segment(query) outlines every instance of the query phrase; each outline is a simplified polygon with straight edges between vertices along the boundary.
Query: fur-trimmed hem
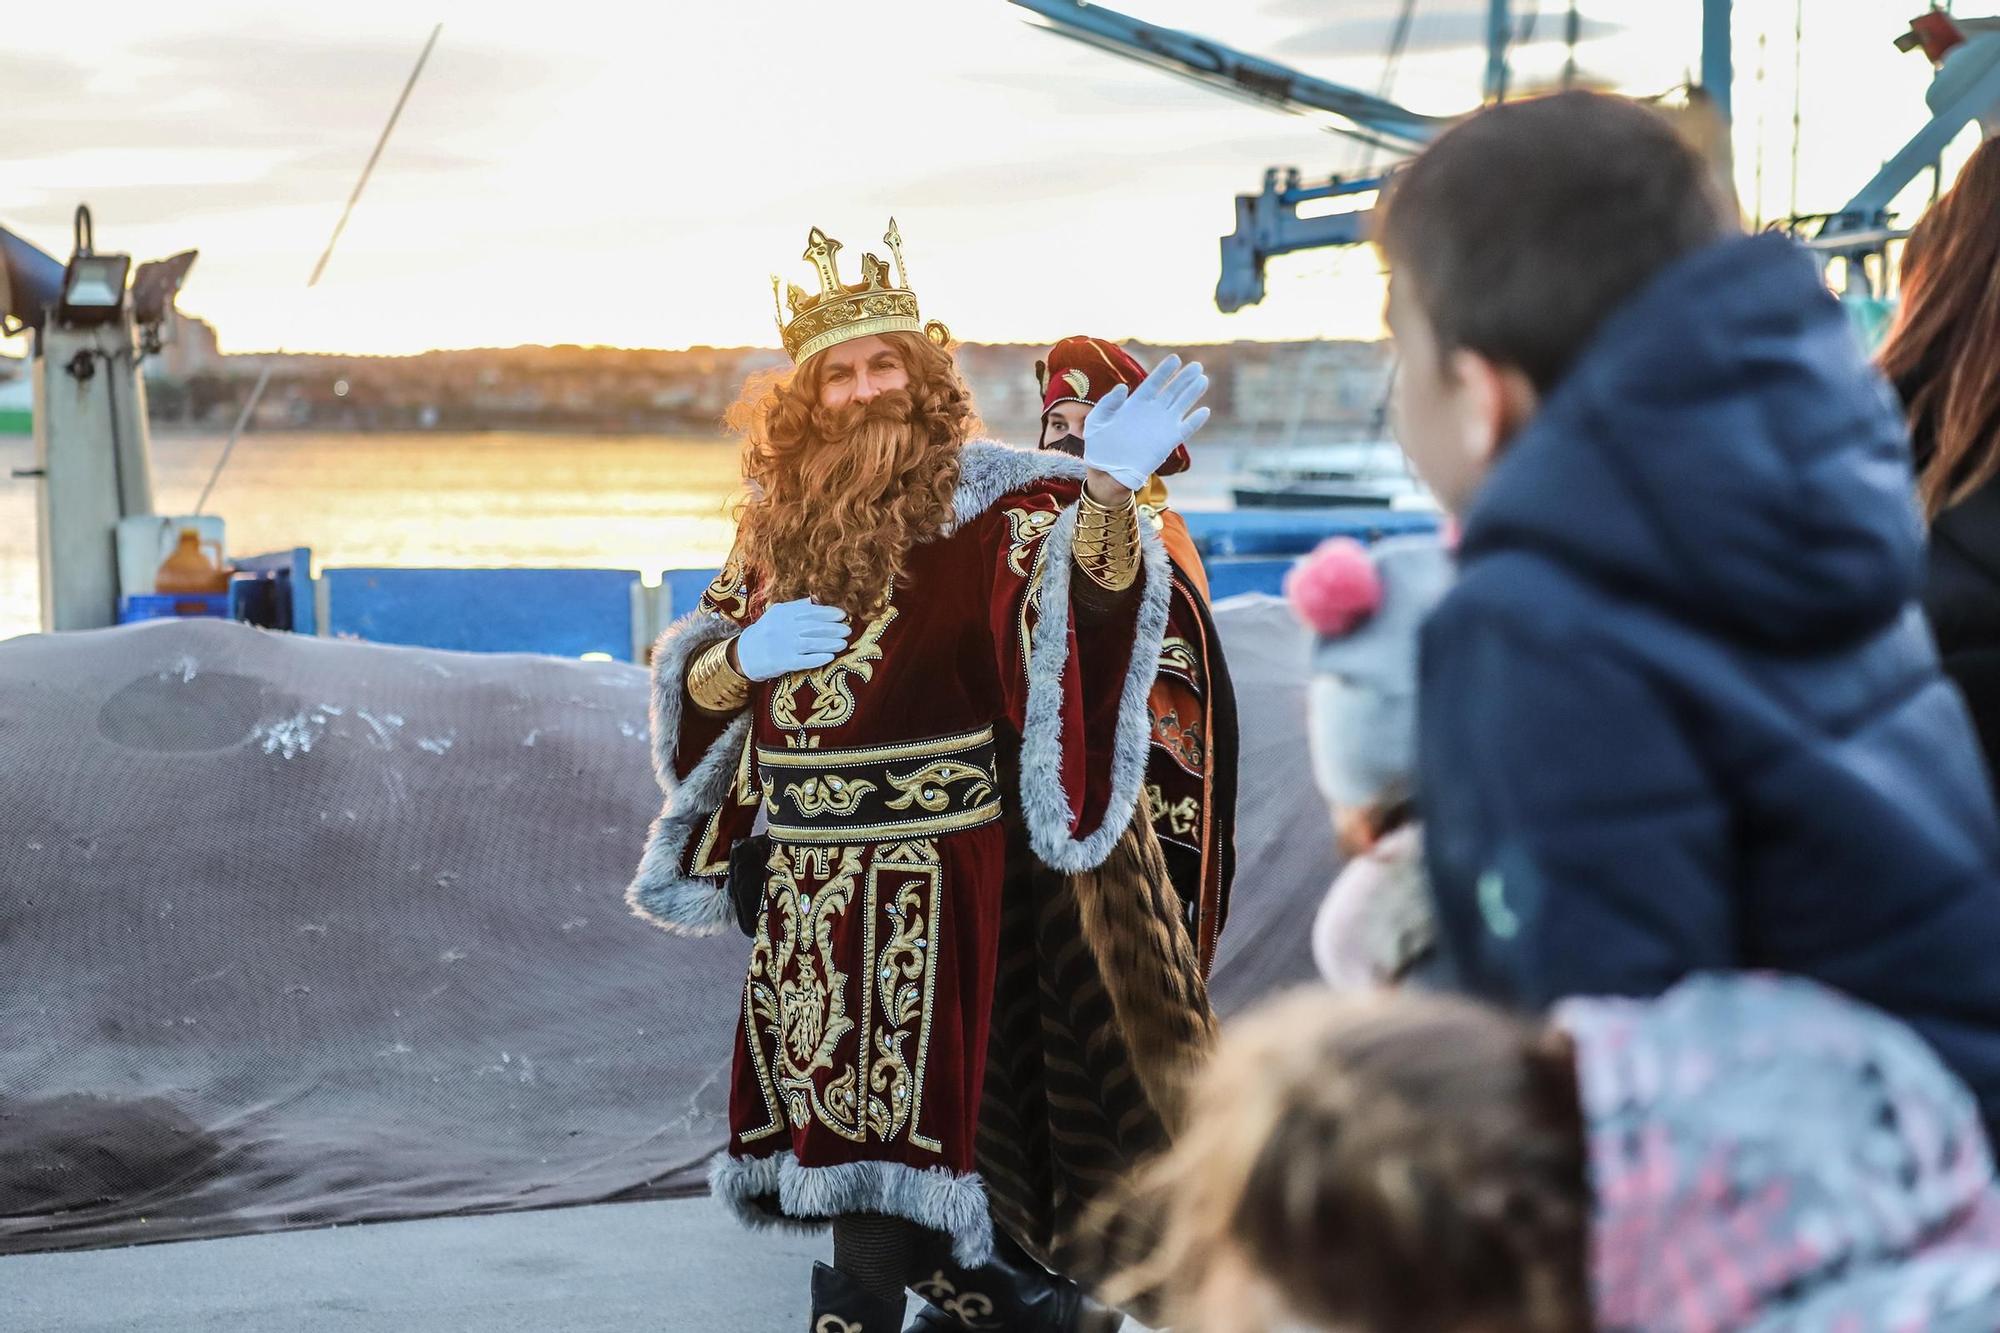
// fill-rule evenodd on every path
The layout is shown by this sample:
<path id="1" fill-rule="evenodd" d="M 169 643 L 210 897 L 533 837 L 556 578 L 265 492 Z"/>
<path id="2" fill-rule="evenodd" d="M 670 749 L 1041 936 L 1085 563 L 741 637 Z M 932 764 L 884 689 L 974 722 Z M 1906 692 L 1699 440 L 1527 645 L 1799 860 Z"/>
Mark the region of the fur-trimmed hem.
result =
<path id="1" fill-rule="evenodd" d="M 788 1149 L 763 1158 L 738 1158 L 722 1152 L 711 1163 L 709 1182 L 712 1194 L 728 1206 L 744 1225 L 756 1229 L 818 1230 L 837 1216 L 859 1213 L 895 1215 L 944 1234 L 951 1240 L 955 1262 L 966 1268 L 978 1268 L 992 1258 L 993 1230 L 986 1193 L 978 1174 L 959 1175 L 943 1167 L 921 1168 L 893 1162 L 868 1161 L 817 1167 L 802 1167 Z"/>
<path id="2" fill-rule="evenodd" d="M 655 774 L 666 798 L 660 815 L 653 821 L 641 862 L 624 896 L 632 913 L 672 933 L 697 936 L 714 935 L 728 927 L 734 916 L 722 878 L 694 878 L 679 873 L 690 835 L 726 800 L 736 761 L 746 740 L 751 718 L 747 710 L 732 721 L 683 781 L 673 771 L 682 717 L 685 672 L 695 653 L 736 632 L 739 626 L 712 612 L 697 609 L 667 629 L 655 646 L 650 705 Z"/>
<path id="3" fill-rule="evenodd" d="M 1106 859 L 1133 818 L 1145 770 L 1151 725 L 1147 701 L 1155 677 L 1169 609 L 1171 578 L 1165 546 L 1148 524 L 1139 524 L 1144 578 L 1140 589 L 1133 648 L 1119 703 L 1111 761 L 1110 795 L 1100 826 L 1081 839 L 1072 836 L 1073 813 L 1062 783 L 1062 678 L 1068 666 L 1068 635 L 1055 626 L 1034 636 L 1029 664 L 1028 693 L 1020 763 L 1022 811 L 1035 855 L 1053 869 L 1072 873 L 1094 869 Z M 1078 512 L 1074 505 L 1064 509 L 1047 533 L 1040 601 L 1044 616 L 1067 605 Z"/>

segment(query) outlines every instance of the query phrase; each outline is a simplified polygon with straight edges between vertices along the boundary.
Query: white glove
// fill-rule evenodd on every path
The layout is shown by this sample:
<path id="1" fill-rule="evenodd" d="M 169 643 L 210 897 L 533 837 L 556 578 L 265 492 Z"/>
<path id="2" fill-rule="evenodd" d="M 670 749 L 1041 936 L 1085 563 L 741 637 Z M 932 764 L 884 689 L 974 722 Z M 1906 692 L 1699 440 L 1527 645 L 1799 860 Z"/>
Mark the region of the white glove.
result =
<path id="1" fill-rule="evenodd" d="M 817 604 L 808 598 L 774 604 L 739 634 L 734 651 L 739 671 L 752 682 L 773 679 L 791 672 L 826 666 L 847 644 L 850 630 L 844 610 Z"/>
<path id="2" fill-rule="evenodd" d="M 1139 491 L 1179 445 L 1188 440 L 1209 419 L 1209 408 L 1195 408 L 1209 384 L 1199 361 L 1183 367 L 1176 353 L 1161 361 L 1135 391 L 1119 384 L 1094 406 L 1083 424 L 1085 464 L 1106 473 L 1129 490 Z"/>

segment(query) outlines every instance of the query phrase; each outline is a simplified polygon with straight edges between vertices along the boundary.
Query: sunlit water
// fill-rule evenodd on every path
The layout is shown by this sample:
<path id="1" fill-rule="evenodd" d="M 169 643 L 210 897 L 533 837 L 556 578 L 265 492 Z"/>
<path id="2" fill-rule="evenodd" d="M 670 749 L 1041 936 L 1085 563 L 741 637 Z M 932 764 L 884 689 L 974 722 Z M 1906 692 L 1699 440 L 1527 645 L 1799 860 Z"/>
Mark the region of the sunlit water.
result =
<path id="1" fill-rule="evenodd" d="M 661 569 L 714 566 L 725 556 L 732 529 L 729 509 L 737 484 L 737 444 L 713 437 L 514 434 L 377 434 L 279 433 L 244 437 L 208 505 L 227 520 L 228 552 L 240 556 L 299 546 L 311 547 L 316 565 L 599 567 L 635 569 L 653 578 Z M 39 629 L 34 481 L 9 478 L 10 469 L 33 465 L 32 442 L 0 436 L 0 638 Z M 223 443 L 219 436 L 161 433 L 153 438 L 155 500 L 160 513 L 188 513 L 198 497 Z M 1234 451 L 1220 445 L 1197 455 L 1197 471 L 1176 486 L 1176 497 L 1197 508 L 1221 498 Z"/>

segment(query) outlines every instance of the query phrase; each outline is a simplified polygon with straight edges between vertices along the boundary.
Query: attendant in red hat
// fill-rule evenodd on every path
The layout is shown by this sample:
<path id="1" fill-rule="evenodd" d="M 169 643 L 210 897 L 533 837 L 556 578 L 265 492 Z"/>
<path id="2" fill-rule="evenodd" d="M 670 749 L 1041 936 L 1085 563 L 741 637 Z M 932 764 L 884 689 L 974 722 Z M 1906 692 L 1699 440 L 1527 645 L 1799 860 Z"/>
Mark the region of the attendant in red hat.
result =
<path id="1" fill-rule="evenodd" d="M 1093 911 L 1079 951 L 1063 933 L 1064 914 L 1049 905 L 1087 899 L 1105 906 L 1138 901 L 1151 875 L 1128 872 L 1147 863 L 1156 844 L 1177 903 L 1159 903 L 1167 913 L 1178 907 L 1200 975 L 1207 976 L 1224 915 L 1232 872 L 1237 736 L 1233 693 L 1208 607 L 1205 571 L 1182 518 L 1168 509 L 1161 475 L 1187 470 L 1190 456 L 1183 442 L 1135 494 L 1145 523 L 1162 538 L 1172 575 L 1159 662 L 1148 700 L 1151 732 L 1144 777 L 1147 817 L 1135 815 L 1112 860 L 1128 871 L 1097 884 L 1091 875 L 1071 875 L 1063 886 L 1040 874 L 1008 888 L 1026 937 L 1012 950 L 1003 938 L 1003 972 L 1034 966 L 1040 994 L 1059 1014 L 1022 1006 L 995 1015 L 997 1048 L 1024 1048 L 1073 1026 L 1093 1034 L 1074 1054 L 1105 1045 L 1098 998 L 1117 992 L 1122 1036 L 1135 1049 L 1187 1050 L 1191 1042 L 1137 1000 L 1136 989 L 1153 983 L 1129 967 L 1140 935 L 1157 940 L 1159 920 L 1154 915 Z M 1019 1080 L 1005 1061 L 988 1061 L 989 1108 L 1006 1107 L 1013 1133 L 982 1138 L 981 1168 L 995 1216 L 995 1258 L 977 1271 L 943 1268 L 914 1287 L 928 1301 L 909 1333 L 945 1333 L 972 1328 L 1034 1329 L 1038 1333 L 1092 1333 L 1117 1327 L 1119 1316 L 1085 1297 L 1083 1288 L 1104 1276 L 1106 1256 L 1072 1227 L 1109 1179 L 1168 1145 L 1180 1123 L 1177 1092 L 1128 1106 L 1109 1088 L 1148 1083 L 1149 1074 L 1114 1042 L 1102 1089 L 1067 1088 L 1066 1111 L 1061 1125 L 1035 1126 L 1040 1079 Z M 1082 457 L 1084 418 L 1115 388 L 1142 385 L 1147 373 L 1123 348 L 1103 340 L 1076 336 L 1059 342 L 1036 367 L 1044 399 L 1040 448 Z M 1014 1143 L 1046 1142 L 1052 1167 L 1030 1165 Z M 1024 1020 L 1030 1039 L 1012 1041 L 1011 1027 Z"/>
<path id="2" fill-rule="evenodd" d="M 1149 698 L 1153 726 L 1146 778 L 1146 802 L 1205 973 L 1210 965 L 1226 913 L 1232 873 L 1237 741 L 1235 704 L 1222 648 L 1209 611 L 1206 572 L 1183 518 L 1168 507 L 1164 478 L 1184 471 L 1191 465 L 1186 443 L 1180 444 L 1136 495 L 1145 519 L 1159 533 L 1172 565 L 1174 584 L 1158 675 Z M 1144 382 L 1147 372 L 1122 346 L 1104 339 L 1078 335 L 1060 340 L 1036 366 L 1042 397 L 1041 448 L 1082 456 L 1085 422 L 1094 406 L 1121 384 L 1129 391 Z"/>

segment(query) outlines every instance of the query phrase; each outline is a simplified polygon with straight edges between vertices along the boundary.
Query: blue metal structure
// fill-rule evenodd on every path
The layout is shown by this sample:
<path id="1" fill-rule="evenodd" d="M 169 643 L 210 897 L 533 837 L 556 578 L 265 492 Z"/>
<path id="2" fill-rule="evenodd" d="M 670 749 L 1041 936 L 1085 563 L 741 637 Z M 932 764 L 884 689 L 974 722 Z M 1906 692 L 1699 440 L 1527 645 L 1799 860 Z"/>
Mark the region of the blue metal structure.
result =
<path id="1" fill-rule="evenodd" d="M 1450 123 L 1450 118 L 1419 114 L 1384 98 L 1326 81 L 1200 36 L 1155 25 L 1084 0 L 1012 0 L 1061 35 L 1162 68 L 1206 86 L 1283 110 L 1329 114 L 1339 119 L 1341 132 L 1399 156 L 1411 153 Z M 1221 240 L 1222 269 L 1214 300 L 1226 314 L 1261 301 L 1265 293 L 1264 266 L 1270 256 L 1365 241 L 1370 218 L 1367 209 L 1308 218 L 1298 216 L 1299 205 L 1317 200 L 1376 192 L 1387 177 L 1376 175 L 1352 182 L 1336 178 L 1305 186 L 1296 167 L 1268 169 L 1261 193 L 1236 197 L 1236 230 Z M 1502 74 L 1495 75 L 1489 63 L 1489 81 L 1504 87 L 1504 41 L 1496 54 Z M 1507 0 L 1491 0 L 1496 23 L 1508 23 Z"/>
<path id="2" fill-rule="evenodd" d="M 1864 258 L 1881 255 L 1888 243 L 1904 234 L 1892 227 L 1889 205 L 1920 173 L 1936 163 L 1942 150 L 1968 125 L 1978 120 L 2000 128 L 2000 26 L 1990 21 L 1962 21 L 1969 35 L 1947 53 L 1926 99 L 1933 113 L 1931 119 L 1859 189 L 1840 211 L 1826 217 L 1810 244 L 1826 257 L 1848 259 L 1848 297 L 1866 298 L 1874 295 Z"/>
<path id="3" fill-rule="evenodd" d="M 262 555 L 232 559 L 232 591 L 236 598 L 238 618 L 247 618 L 242 611 L 253 596 L 239 585 L 269 583 L 269 598 L 282 604 L 283 614 L 278 617 L 284 627 L 296 633 L 311 635 L 318 633 L 314 584 L 311 573 L 310 549 L 299 547 Z"/>
<path id="4" fill-rule="evenodd" d="M 1349 125 L 1342 131 L 1393 151 L 1408 151 L 1426 141 L 1449 120 L 1414 112 L 1380 97 L 1333 83 L 1194 34 L 1156 25 L 1083 0 L 1010 0 L 1033 13 L 1056 33 L 1166 70 L 1216 90 L 1296 113 L 1329 113 Z"/>
<path id="5" fill-rule="evenodd" d="M 1733 53 L 1732 48 L 1732 0 L 1703 0 L 1701 87 L 1717 110 L 1725 124 L 1732 122 Z"/>
<path id="6" fill-rule="evenodd" d="M 642 662 L 659 631 L 695 606 L 718 572 L 712 568 L 668 570 L 658 585 L 646 583 L 637 571 L 612 569 L 331 568 L 312 578 L 310 550 L 295 548 L 231 561 L 236 574 L 228 600 L 234 617 L 272 626 L 300 633 L 461 651 L 524 652 L 569 657 L 591 654 Z M 1367 544 L 1388 536 L 1434 531 L 1439 520 L 1435 513 L 1355 506 L 1341 509 L 1183 512 L 1196 547 L 1203 555 L 1214 599 L 1245 593 L 1278 594 L 1294 559 L 1330 537 L 1346 536 Z"/>
<path id="7" fill-rule="evenodd" d="M 339 568 L 322 571 L 318 591 L 325 616 L 319 632 L 330 637 L 357 637 L 376 642 L 470 651 L 528 651 L 575 658 L 594 653 L 625 661 L 634 656 L 636 571 L 593 569 L 470 569 Z"/>
<path id="8" fill-rule="evenodd" d="M 1083 0 L 1011 0 L 1058 33 L 1186 77 L 1207 86 L 1288 110 L 1331 113 L 1346 123 L 1341 132 L 1397 154 L 1411 154 L 1456 118 L 1418 114 L 1387 99 L 1334 84 L 1190 33 L 1164 28 Z M 1298 206 L 1318 200 L 1378 193 L 1391 172 L 1350 180 L 1337 177 L 1306 185 L 1297 168 L 1268 168 L 1260 192 L 1236 197 L 1236 229 L 1221 240 L 1221 271 L 1214 300 L 1228 314 L 1261 301 L 1266 293 L 1265 265 L 1269 258 L 1300 251 L 1367 241 L 1373 213 L 1370 207 L 1315 217 L 1300 217 Z M 1702 86 L 1726 121 L 1730 112 L 1732 0 L 1703 0 Z M 1507 96 L 1513 25 L 1510 0 L 1488 0 L 1485 100 L 1498 102 Z"/>
<path id="9" fill-rule="evenodd" d="M 1505 100 L 1509 82 L 1508 48 L 1512 40 L 1512 20 L 1510 0 L 1489 0 L 1487 31 L 1488 58 L 1484 83 L 1484 100 L 1488 103 L 1495 103 Z"/>

